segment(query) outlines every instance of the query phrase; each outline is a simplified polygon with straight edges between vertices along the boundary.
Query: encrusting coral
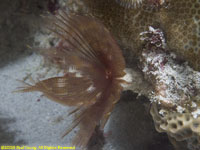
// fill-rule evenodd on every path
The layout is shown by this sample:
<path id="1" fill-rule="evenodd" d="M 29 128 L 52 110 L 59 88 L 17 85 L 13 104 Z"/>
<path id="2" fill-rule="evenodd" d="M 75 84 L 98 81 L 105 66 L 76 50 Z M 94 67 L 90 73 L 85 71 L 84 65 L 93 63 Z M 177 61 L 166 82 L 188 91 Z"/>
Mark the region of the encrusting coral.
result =
<path id="1" fill-rule="evenodd" d="M 182 113 L 175 111 L 170 111 L 167 109 L 163 108 L 158 105 L 154 103 L 151 108 L 151 111 L 150 111 L 154 121 L 156 129 L 159 132 L 166 132 L 172 141 L 172 142 L 177 150 L 199 150 L 200 148 L 200 131 L 199 133 L 200 127 L 200 117 L 194 118 L 194 117 L 190 112 L 186 112 Z"/>
<path id="2" fill-rule="evenodd" d="M 143 42 L 140 39 L 140 33 L 148 30 L 149 26 L 162 29 L 165 34 L 167 44 L 170 50 L 177 54 L 180 58 L 188 61 L 191 66 L 195 69 L 200 70 L 200 58 L 199 60 L 200 53 L 199 44 L 200 36 L 200 32 L 199 28 L 200 24 L 200 20 L 199 16 L 200 12 L 200 2 L 197 0 L 166 0 L 162 1 L 158 0 L 144 0 L 140 7 L 134 8 L 129 9 L 121 6 L 113 0 L 85 0 L 83 1 L 90 11 L 93 16 L 99 18 L 114 35 L 120 42 L 124 47 L 130 47 L 134 54 L 137 59 L 140 54 Z"/>

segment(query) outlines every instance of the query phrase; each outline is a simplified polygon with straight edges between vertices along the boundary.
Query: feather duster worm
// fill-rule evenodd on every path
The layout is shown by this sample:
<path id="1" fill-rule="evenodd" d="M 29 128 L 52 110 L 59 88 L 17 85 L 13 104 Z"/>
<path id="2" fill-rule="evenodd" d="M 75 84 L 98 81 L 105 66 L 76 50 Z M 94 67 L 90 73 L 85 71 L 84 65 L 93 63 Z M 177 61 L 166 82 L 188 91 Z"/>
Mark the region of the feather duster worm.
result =
<path id="1" fill-rule="evenodd" d="M 80 129 L 73 141 L 73 144 L 80 147 L 85 147 L 87 144 L 96 126 L 99 125 L 102 130 L 112 110 L 114 105 L 120 98 L 120 94 L 122 90 L 122 84 L 127 83 L 122 78 L 125 74 L 124 70 L 125 68 L 125 62 L 120 49 L 108 30 L 98 21 L 90 17 L 75 15 L 68 15 L 64 12 L 60 12 L 51 22 L 50 30 L 54 32 L 60 39 L 59 44 L 55 47 L 46 50 L 42 52 L 47 58 L 60 66 L 65 72 L 65 76 L 50 78 L 39 82 L 34 85 L 29 85 L 19 90 L 25 92 L 39 91 L 41 92 L 50 99 L 59 103 L 69 106 L 77 106 L 77 108 L 74 112 L 78 113 L 71 126 L 67 131 L 64 136 L 68 134 L 73 129 L 78 125 L 80 125 Z"/>

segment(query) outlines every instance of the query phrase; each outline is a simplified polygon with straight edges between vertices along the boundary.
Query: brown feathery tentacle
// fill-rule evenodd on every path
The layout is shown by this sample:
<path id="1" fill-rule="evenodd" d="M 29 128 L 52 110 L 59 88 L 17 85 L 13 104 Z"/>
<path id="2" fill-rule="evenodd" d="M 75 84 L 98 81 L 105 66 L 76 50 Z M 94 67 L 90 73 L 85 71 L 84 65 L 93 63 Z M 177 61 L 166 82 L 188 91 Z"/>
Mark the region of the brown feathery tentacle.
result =
<path id="1" fill-rule="evenodd" d="M 64 76 L 51 78 L 37 82 L 35 85 L 27 85 L 19 91 L 24 92 L 39 91 L 41 92 L 50 99 L 59 103 L 70 106 L 77 106 L 77 108 L 69 114 L 77 114 L 71 125 L 63 136 L 67 135 L 71 131 L 77 126 L 79 125 L 80 129 L 77 134 L 74 140 L 75 145 L 84 148 L 87 144 L 93 133 L 97 125 L 100 125 L 102 129 L 107 121 L 115 103 L 119 100 L 122 89 L 121 84 L 125 81 L 121 79 L 125 74 L 124 70 L 125 68 L 125 62 L 120 49 L 110 33 L 100 22 L 93 18 L 85 16 L 73 15 L 68 15 L 64 12 L 60 12 L 54 19 L 50 20 L 50 25 L 49 29 L 57 35 L 60 40 L 57 46 L 41 51 L 42 55 L 58 65 L 62 69 L 67 73 Z"/>
<path id="2" fill-rule="evenodd" d="M 85 105 L 92 104 L 94 101 L 95 103 L 95 97 L 98 93 L 100 91 L 96 90 L 90 92 L 88 91 L 87 93 L 87 89 L 90 88 L 91 82 L 89 79 L 86 79 L 82 77 L 76 78 L 74 75 L 70 74 L 70 75 L 63 77 L 56 77 L 47 79 L 39 82 L 32 86 L 31 85 L 23 87 L 17 91 L 24 92 L 40 91 L 41 92 L 50 99 L 62 104 L 70 106 L 78 106 L 83 104 Z"/>

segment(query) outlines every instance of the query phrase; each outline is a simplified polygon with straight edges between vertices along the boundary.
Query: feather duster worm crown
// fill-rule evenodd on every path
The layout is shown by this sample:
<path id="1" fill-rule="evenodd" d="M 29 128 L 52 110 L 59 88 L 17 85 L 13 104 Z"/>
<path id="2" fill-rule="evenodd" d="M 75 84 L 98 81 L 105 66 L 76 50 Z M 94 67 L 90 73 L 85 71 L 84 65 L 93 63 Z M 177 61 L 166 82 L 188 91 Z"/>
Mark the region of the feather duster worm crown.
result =
<path id="1" fill-rule="evenodd" d="M 119 4 L 127 8 L 136 8 L 141 5 L 141 3 L 145 0 L 116 0 L 116 2 L 121 3 Z"/>
<path id="2" fill-rule="evenodd" d="M 120 94 L 122 90 L 121 84 L 126 83 L 122 78 L 125 74 L 124 70 L 125 68 L 125 62 L 120 49 L 107 29 L 99 22 L 91 17 L 74 15 L 70 16 L 61 11 L 53 20 L 50 20 L 51 25 L 50 30 L 54 32 L 60 39 L 60 40 L 56 47 L 53 47 L 42 52 L 47 58 L 60 66 L 65 72 L 65 76 L 50 78 L 39 82 L 34 85 L 30 85 L 21 89 L 22 92 L 39 91 L 52 100 L 68 106 L 77 106 L 77 108 L 74 112 L 78 113 L 70 128 L 69 128 L 65 134 L 66 135 L 79 124 L 80 129 L 75 138 L 73 143 L 77 146 L 84 147 L 86 146 L 96 127 L 100 125 L 101 129 L 103 128 L 115 103 L 120 99 Z"/>

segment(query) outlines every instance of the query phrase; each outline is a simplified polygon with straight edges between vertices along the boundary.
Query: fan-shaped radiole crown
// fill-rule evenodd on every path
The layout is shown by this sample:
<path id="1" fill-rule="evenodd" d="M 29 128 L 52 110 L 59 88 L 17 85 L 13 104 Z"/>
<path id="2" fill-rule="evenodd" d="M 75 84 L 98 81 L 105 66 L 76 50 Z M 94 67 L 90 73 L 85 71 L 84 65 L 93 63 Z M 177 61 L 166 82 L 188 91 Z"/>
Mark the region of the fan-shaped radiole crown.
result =
<path id="1" fill-rule="evenodd" d="M 99 125 L 103 128 L 115 103 L 119 100 L 122 89 L 121 84 L 125 82 L 125 81 L 121 79 L 125 74 L 124 70 L 125 68 L 125 62 L 120 49 L 107 29 L 98 21 L 90 17 L 75 15 L 68 15 L 64 12 L 59 12 L 57 16 L 49 20 L 49 29 L 55 33 L 60 39 L 56 47 L 53 47 L 42 51 L 42 54 L 51 61 L 57 64 L 62 69 L 66 72 L 64 76 L 51 78 L 37 82 L 34 86 L 28 85 L 20 90 L 24 92 L 37 91 L 41 92 L 52 100 L 68 106 L 77 106 L 76 113 L 78 114 L 72 124 L 64 135 L 66 135 L 74 128 L 78 125 L 80 125 L 80 129 L 75 138 L 74 144 L 81 147 L 85 147 L 97 125 Z"/>

